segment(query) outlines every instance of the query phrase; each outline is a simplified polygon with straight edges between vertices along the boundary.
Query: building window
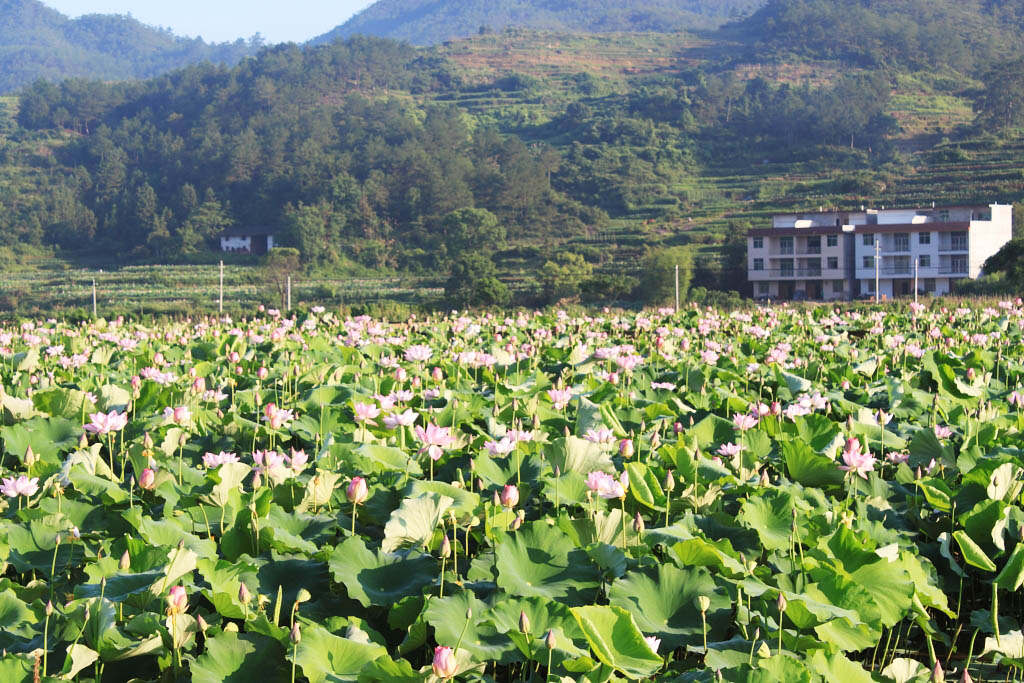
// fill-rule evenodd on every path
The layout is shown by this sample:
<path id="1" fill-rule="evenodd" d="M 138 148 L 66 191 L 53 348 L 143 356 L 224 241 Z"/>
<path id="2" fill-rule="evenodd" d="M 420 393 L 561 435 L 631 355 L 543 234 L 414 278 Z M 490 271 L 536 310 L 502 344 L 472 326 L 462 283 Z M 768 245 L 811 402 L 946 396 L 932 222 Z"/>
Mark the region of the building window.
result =
<path id="1" fill-rule="evenodd" d="M 873 294 L 875 290 L 875 284 L 873 280 L 864 280 L 865 288 L 865 292 L 869 294 Z"/>
<path id="2" fill-rule="evenodd" d="M 832 286 L 834 292 L 839 293 L 843 292 L 845 286 L 843 280 L 834 280 Z"/>
<path id="3" fill-rule="evenodd" d="M 752 237 L 752 249 L 762 249 L 764 245 L 763 244 L 763 237 Z"/>
<path id="4" fill-rule="evenodd" d="M 951 273 L 956 274 L 963 274 L 967 272 L 967 258 L 968 257 L 961 255 L 951 257 Z"/>
<path id="5" fill-rule="evenodd" d="M 769 292 L 769 282 L 758 282 L 758 288 L 759 294 L 763 295 L 767 295 Z"/>
<path id="6" fill-rule="evenodd" d="M 821 240 L 820 236 L 813 236 L 807 238 L 807 246 L 809 254 L 821 254 Z"/>
<path id="7" fill-rule="evenodd" d="M 780 240 L 780 254 L 793 254 L 794 242 L 793 237 L 781 237 Z"/>
<path id="8" fill-rule="evenodd" d="M 874 256 L 863 256 L 863 268 L 867 269 L 874 268 Z"/>
<path id="9" fill-rule="evenodd" d="M 834 247 L 838 246 L 838 235 L 828 235 L 826 238 L 826 243 L 828 247 Z"/>
<path id="10" fill-rule="evenodd" d="M 835 270 L 839 268 L 839 262 L 838 257 L 827 257 L 827 267 L 831 270 Z"/>
<path id="11" fill-rule="evenodd" d="M 794 274 L 794 265 L 793 260 L 784 260 L 780 262 L 780 276 L 785 277 L 792 277 Z"/>
<path id="12" fill-rule="evenodd" d="M 863 234 L 862 244 L 865 246 L 874 246 L 874 235 L 870 233 Z"/>
<path id="13" fill-rule="evenodd" d="M 763 259 L 759 258 L 755 258 L 753 261 L 753 271 L 760 271 L 764 270 L 764 263 Z"/>
<path id="14" fill-rule="evenodd" d="M 931 232 L 919 232 L 918 235 L 918 241 L 919 245 L 930 245 L 931 241 Z"/>
<path id="15" fill-rule="evenodd" d="M 951 249 L 955 251 L 965 251 L 968 249 L 967 236 L 967 232 L 963 231 L 960 231 L 951 233 Z"/>
<path id="16" fill-rule="evenodd" d="M 926 254 L 919 255 L 919 267 L 926 268 L 930 267 L 930 255 Z"/>
<path id="17" fill-rule="evenodd" d="M 938 220 L 941 222 L 948 222 L 950 218 L 950 214 L 949 210 L 945 209 L 938 210 Z"/>
<path id="18" fill-rule="evenodd" d="M 909 255 L 894 256 L 893 263 L 892 274 L 909 275 L 911 271 L 910 259 Z"/>
<path id="19" fill-rule="evenodd" d="M 928 292 L 932 292 L 936 291 L 936 280 L 933 278 L 926 278 L 924 281 L 924 291 Z"/>
<path id="20" fill-rule="evenodd" d="M 908 233 L 898 233 L 894 235 L 894 251 L 901 252 L 905 252 L 910 250 L 910 239 Z"/>

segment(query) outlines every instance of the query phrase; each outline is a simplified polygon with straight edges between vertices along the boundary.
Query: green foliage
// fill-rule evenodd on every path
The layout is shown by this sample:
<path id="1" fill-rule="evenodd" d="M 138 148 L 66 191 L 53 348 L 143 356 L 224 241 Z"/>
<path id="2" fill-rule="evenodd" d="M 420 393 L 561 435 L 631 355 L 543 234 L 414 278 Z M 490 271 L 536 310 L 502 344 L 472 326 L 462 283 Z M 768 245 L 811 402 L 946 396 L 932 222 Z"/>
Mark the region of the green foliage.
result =
<path id="1" fill-rule="evenodd" d="M 983 75 L 984 88 L 975 100 L 975 106 L 979 122 L 993 128 L 1004 128 L 1024 125 L 1024 58 L 996 64 Z"/>
<path id="2" fill-rule="evenodd" d="M 554 259 L 545 262 L 538 275 L 538 280 L 541 286 L 544 299 L 548 302 L 554 302 L 575 297 L 579 294 L 581 286 L 591 275 L 593 271 L 592 265 L 586 262 L 582 255 L 569 252 L 563 252 L 556 255 Z"/>
<path id="3" fill-rule="evenodd" d="M 483 253 L 468 252 L 459 255 L 452 265 L 448 281 L 445 286 L 445 296 L 455 307 L 506 305 L 510 299 L 509 289 L 497 278 L 497 271 L 491 258 Z"/>
<path id="4" fill-rule="evenodd" d="M 675 295 L 675 270 L 678 265 L 680 299 L 685 301 L 693 272 L 693 253 L 690 248 L 682 247 L 662 248 L 648 250 L 641 264 L 640 295 L 647 304 L 673 304 Z"/>

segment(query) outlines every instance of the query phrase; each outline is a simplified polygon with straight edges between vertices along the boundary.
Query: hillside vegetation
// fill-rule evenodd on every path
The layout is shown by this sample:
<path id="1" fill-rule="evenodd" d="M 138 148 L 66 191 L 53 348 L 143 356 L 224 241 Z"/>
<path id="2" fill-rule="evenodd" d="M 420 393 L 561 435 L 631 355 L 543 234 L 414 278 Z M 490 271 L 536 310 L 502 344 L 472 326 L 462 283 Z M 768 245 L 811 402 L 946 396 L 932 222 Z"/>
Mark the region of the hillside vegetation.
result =
<path id="1" fill-rule="evenodd" d="M 178 37 L 167 31 L 147 26 L 128 16 L 91 14 L 73 20 L 35 0 L 0 0 L 0 93 L 13 91 L 38 79 L 57 80 L 76 77 L 106 80 L 146 79 L 200 61 L 232 64 L 259 49 L 259 42 L 238 40 L 233 43 L 209 44 L 200 39 Z"/>
<path id="2" fill-rule="evenodd" d="M 685 247 L 694 287 L 743 291 L 746 231 L 775 212 L 837 207 L 1019 201 L 1024 197 L 1024 62 L 969 49 L 969 66 L 955 67 L 951 58 L 928 70 L 897 55 L 873 62 L 823 49 L 808 54 L 753 49 L 748 36 L 760 30 L 752 19 L 715 34 L 632 33 L 596 35 L 512 30 L 422 49 L 381 39 L 362 38 L 309 48 L 275 46 L 234 68 L 196 66 L 142 83 L 36 85 L 25 90 L 3 119 L 0 242 L 10 250 L 52 248 L 59 254 L 78 254 L 86 243 L 136 262 L 196 260 L 215 244 L 212 236 L 229 224 L 276 224 L 281 242 L 298 249 L 305 267 L 315 272 L 419 273 L 449 278 L 448 294 L 458 303 L 541 302 L 567 298 L 623 302 L 644 296 L 639 269 L 658 260 L 651 250 Z M 760 17 L 778 16 L 790 0 L 774 0 Z M 978 11 L 972 21 L 995 21 L 993 13 Z"/>
<path id="3" fill-rule="evenodd" d="M 538 30 L 584 32 L 646 31 L 665 32 L 717 26 L 727 20 L 745 16 L 763 4 L 764 0 L 380 0 L 314 42 L 327 42 L 360 34 L 404 40 L 421 46 L 474 35 L 481 31 L 500 31 L 510 27 Z"/>

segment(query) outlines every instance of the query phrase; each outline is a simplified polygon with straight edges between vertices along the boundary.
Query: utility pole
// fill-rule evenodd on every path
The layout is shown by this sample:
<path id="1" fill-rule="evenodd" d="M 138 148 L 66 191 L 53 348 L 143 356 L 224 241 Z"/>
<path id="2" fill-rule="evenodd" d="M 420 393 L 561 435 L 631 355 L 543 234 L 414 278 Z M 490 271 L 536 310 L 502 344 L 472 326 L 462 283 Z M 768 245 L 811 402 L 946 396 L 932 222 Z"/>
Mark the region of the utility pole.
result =
<path id="1" fill-rule="evenodd" d="M 286 291 L 287 295 L 287 303 L 286 310 L 290 311 L 292 307 L 291 300 L 291 292 L 292 290 L 291 277 L 290 273 L 287 277 L 287 287 Z"/>
<path id="2" fill-rule="evenodd" d="M 97 316 L 97 296 L 96 281 L 97 280 L 93 279 L 92 284 L 92 301 L 93 315 L 95 319 Z"/>
<path id="3" fill-rule="evenodd" d="M 880 240 L 876 238 L 875 243 L 875 254 L 874 258 L 875 272 L 875 303 L 880 303 Z"/>
<path id="4" fill-rule="evenodd" d="M 679 266 L 680 265 L 676 264 L 674 270 L 675 298 L 675 314 L 678 314 L 679 310 L 680 302 L 679 279 Z"/>
<path id="5" fill-rule="evenodd" d="M 223 315 L 224 284 L 224 265 L 222 259 L 219 263 L 219 313 Z"/>
<path id="6" fill-rule="evenodd" d="M 915 258 L 915 265 L 914 288 L 914 299 L 915 303 L 918 303 L 919 284 L 919 258 Z"/>

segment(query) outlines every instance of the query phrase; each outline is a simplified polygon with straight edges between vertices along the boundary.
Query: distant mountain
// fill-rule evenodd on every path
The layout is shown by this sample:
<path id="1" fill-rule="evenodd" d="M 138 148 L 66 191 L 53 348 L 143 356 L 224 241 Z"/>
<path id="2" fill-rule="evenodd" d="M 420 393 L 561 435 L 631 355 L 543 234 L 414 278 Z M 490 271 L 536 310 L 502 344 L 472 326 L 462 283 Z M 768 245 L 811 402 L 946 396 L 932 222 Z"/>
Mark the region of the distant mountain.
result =
<path id="1" fill-rule="evenodd" d="M 84 77 L 103 80 L 121 80 L 149 78 L 171 70 L 202 61 L 233 64 L 258 50 L 258 41 L 209 44 L 200 39 L 177 37 L 169 31 L 144 25 L 130 16 L 118 15 L 87 15 L 73 20 L 35 0 L 0 0 L 0 92 L 10 92 L 38 79 L 57 80 L 73 77 Z"/>
<path id="2" fill-rule="evenodd" d="M 687 29 L 715 27 L 729 20 L 743 17 L 762 6 L 765 0 L 379 0 L 344 24 L 312 41 L 322 43 L 361 34 L 404 40 L 421 46 L 476 34 L 483 28 L 499 31 L 511 27 L 567 32 L 592 32 L 641 31 L 668 32 Z"/>

